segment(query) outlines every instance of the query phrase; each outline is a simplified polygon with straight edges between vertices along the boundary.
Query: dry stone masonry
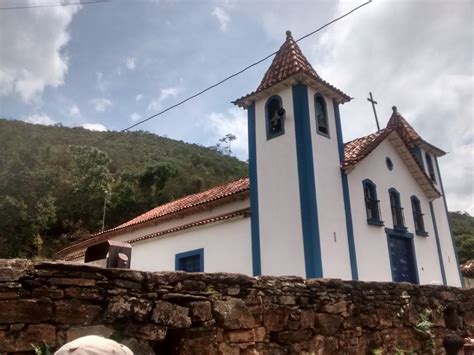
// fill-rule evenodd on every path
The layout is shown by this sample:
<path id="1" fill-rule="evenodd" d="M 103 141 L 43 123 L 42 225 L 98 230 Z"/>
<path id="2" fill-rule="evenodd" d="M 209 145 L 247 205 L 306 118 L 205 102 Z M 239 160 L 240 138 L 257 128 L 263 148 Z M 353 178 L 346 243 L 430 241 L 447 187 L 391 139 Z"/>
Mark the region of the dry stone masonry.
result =
<path id="1" fill-rule="evenodd" d="M 264 277 L 254 278 L 236 274 L 215 274 L 172 272 L 152 273 L 115 269 L 105 269 L 77 264 L 51 263 L 34 263 L 24 260 L 0 260 L 0 354 L 32 354 L 32 345 L 46 344 L 52 349 L 56 349 L 65 343 L 81 336 L 93 334 L 112 338 L 128 346 L 137 354 L 368 354 L 372 353 L 391 354 L 403 350 L 419 354 L 443 353 L 441 343 L 444 336 L 451 333 L 474 335 L 474 291 L 438 286 L 417 286 L 406 284 L 343 281 L 331 279 L 304 279 L 296 277 Z M 421 322 L 423 316 L 428 322 Z"/>

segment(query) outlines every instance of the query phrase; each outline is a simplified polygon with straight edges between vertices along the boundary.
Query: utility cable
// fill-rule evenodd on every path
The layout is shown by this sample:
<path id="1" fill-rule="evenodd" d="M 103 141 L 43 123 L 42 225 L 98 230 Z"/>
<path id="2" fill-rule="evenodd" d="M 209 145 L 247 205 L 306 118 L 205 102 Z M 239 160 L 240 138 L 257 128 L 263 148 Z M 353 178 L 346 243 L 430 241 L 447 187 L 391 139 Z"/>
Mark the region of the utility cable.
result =
<path id="1" fill-rule="evenodd" d="M 235 73 L 230 75 L 216 83 L 174 104 L 162 110 L 157 113 L 142 120 L 134 124 L 119 131 L 120 132 L 127 131 L 169 111 L 199 96 L 212 89 L 237 76 L 248 70 L 253 67 L 265 61 L 276 54 L 279 51 L 276 51 L 249 65 Z M 311 36 L 334 23 L 348 16 L 354 12 L 367 5 L 373 1 L 369 0 L 368 1 L 358 6 L 338 17 L 320 27 L 313 31 L 299 38 L 294 42 L 298 42 Z"/>
<path id="2" fill-rule="evenodd" d="M 48 3 L 33 5 L 18 6 L 10 7 L 0 7 L 0 10 L 18 10 L 22 9 L 39 8 L 52 7 L 56 7 L 60 6 L 62 7 L 66 6 L 79 5 L 85 5 L 99 3 L 103 3 L 111 1 L 112 0 L 92 0 L 88 1 L 79 1 L 68 3 L 57 3 L 59 2 L 53 3 Z"/>

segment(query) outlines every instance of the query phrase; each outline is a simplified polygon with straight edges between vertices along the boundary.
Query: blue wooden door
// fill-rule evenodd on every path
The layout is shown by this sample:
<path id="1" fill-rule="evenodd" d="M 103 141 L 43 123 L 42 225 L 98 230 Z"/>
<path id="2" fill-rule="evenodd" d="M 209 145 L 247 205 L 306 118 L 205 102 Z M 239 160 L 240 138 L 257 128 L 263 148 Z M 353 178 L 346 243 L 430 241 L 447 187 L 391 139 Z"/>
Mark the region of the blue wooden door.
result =
<path id="1" fill-rule="evenodd" d="M 392 274 L 394 282 L 403 282 L 418 283 L 412 240 L 408 238 L 391 235 L 388 236 L 390 258 Z"/>

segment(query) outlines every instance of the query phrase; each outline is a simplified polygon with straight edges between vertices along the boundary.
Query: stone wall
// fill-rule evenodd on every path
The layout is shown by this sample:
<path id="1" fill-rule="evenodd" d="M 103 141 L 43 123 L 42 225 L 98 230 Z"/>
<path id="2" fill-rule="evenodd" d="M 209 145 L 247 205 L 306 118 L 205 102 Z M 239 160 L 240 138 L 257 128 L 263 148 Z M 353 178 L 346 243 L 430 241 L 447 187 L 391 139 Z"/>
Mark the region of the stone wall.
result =
<path id="1" fill-rule="evenodd" d="M 305 280 L 297 277 L 267 277 L 253 278 L 237 274 L 189 274 L 180 272 L 152 273 L 113 269 L 104 269 L 76 264 L 46 263 L 33 264 L 24 260 L 0 260 L 0 354 L 31 352 L 31 344 L 39 345 L 44 342 L 54 349 L 71 340 L 84 335 L 97 334 L 112 338 L 126 344 L 138 354 L 284 354 L 291 353 L 346 354 L 395 353 L 396 348 L 422 353 L 442 353 L 440 343 L 447 333 L 474 333 L 474 291 L 438 286 L 415 286 L 408 284 L 349 282 L 326 279 Z M 424 329 L 419 318 L 423 315 L 431 318 Z"/>

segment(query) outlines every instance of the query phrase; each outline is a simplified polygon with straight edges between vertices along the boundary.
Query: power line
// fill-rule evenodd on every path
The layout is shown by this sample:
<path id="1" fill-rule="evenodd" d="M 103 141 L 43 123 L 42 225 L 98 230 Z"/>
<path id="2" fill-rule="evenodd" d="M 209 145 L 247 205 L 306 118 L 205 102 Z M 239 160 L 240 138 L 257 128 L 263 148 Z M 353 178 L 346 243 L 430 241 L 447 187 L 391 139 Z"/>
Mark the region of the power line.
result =
<path id="1" fill-rule="evenodd" d="M 277 53 L 279 51 L 276 51 L 247 66 L 239 71 L 235 73 L 230 75 L 216 83 L 186 98 L 173 105 L 172 105 L 153 115 L 119 131 L 120 132 L 127 131 L 169 111 L 199 96 L 212 89 L 237 76 L 248 70 L 253 67 L 265 61 Z M 346 17 L 356 11 L 372 2 L 372 0 L 368 0 L 368 1 L 356 7 L 342 15 L 334 19 L 313 31 L 299 38 L 294 42 L 298 42 L 318 32 L 336 22 Z"/>
<path id="2" fill-rule="evenodd" d="M 13 7 L 0 7 L 0 10 L 15 10 L 22 9 L 39 8 L 52 7 L 56 7 L 60 6 L 62 7 L 66 6 L 79 5 L 85 5 L 97 3 L 102 3 L 112 1 L 110 0 L 91 0 L 89 1 L 81 1 L 70 3 L 49 3 L 34 5 L 17 6 Z"/>

